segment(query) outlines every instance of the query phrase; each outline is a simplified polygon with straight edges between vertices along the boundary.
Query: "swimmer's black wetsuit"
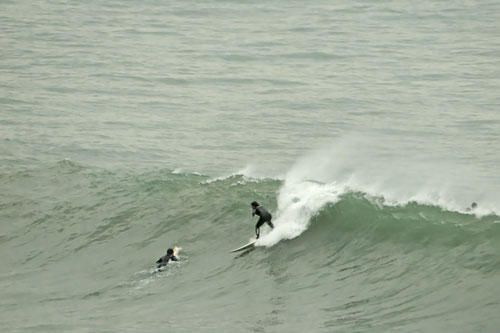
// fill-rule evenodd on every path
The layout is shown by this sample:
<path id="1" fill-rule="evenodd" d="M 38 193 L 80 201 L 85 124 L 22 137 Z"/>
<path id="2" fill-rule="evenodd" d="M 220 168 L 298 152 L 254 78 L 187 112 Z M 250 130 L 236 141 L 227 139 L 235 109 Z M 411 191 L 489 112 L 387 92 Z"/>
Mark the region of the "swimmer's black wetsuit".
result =
<path id="1" fill-rule="evenodd" d="M 167 254 L 156 261 L 157 265 L 158 264 L 157 268 L 160 268 L 166 266 L 170 260 L 174 261 L 178 261 L 178 259 L 177 257 L 173 255 L 169 255 Z"/>
<path id="2" fill-rule="evenodd" d="M 266 223 L 272 228 L 274 228 L 274 226 L 272 222 L 271 223 L 272 216 L 266 209 L 261 206 L 257 206 L 259 207 L 254 208 L 252 214 L 252 216 L 258 215 L 259 219 L 255 227 L 256 238 L 258 239 L 260 235 L 260 227 L 265 223 Z"/>

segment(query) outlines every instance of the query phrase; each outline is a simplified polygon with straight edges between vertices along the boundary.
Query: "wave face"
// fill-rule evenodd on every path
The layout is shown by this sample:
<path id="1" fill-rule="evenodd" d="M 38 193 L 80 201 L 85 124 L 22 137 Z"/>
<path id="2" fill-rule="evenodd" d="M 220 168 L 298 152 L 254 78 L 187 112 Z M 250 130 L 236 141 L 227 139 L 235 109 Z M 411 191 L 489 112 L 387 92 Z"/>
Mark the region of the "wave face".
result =
<path id="1" fill-rule="evenodd" d="M 3 172 L 0 177 L 2 189 L 0 249 L 3 329 L 37 332 L 75 330 L 79 327 L 131 331 L 148 323 L 145 332 L 155 332 L 167 326 L 176 332 L 199 331 L 325 331 L 493 331 L 497 327 L 500 296 L 496 292 L 500 270 L 500 216 L 450 210 L 441 205 L 402 200 L 397 204 L 384 198 L 354 188 L 347 183 L 304 179 L 300 162 L 282 179 L 258 179 L 238 174 L 217 178 L 171 170 L 140 172 L 103 170 L 65 160 L 58 163 L 15 172 Z M 273 213 L 276 227 L 261 238 L 255 250 L 235 256 L 228 252 L 252 237 L 255 220 L 251 220 L 249 202 L 258 200 Z M 183 246 L 179 261 L 160 273 L 154 273 L 154 261 L 173 245 Z M 321 175 L 318 169 L 309 175 Z"/>

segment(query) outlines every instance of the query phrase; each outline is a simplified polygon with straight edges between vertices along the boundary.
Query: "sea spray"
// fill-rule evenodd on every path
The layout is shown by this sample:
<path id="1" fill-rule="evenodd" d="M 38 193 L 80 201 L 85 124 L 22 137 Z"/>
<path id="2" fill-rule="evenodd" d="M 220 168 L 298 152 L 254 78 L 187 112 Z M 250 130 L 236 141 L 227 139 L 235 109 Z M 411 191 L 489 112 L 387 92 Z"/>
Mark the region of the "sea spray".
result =
<path id="1" fill-rule="evenodd" d="M 449 161 L 436 159 L 432 165 L 421 155 L 405 152 L 397 154 L 389 151 L 380 142 L 374 143 L 367 138 L 350 136 L 339 140 L 332 144 L 313 151 L 298 159 L 286 174 L 284 182 L 278 193 L 277 202 L 278 206 L 275 215 L 275 229 L 270 232 L 257 241 L 256 246 L 271 246 L 283 239 L 294 239 L 308 228 L 311 218 L 321 210 L 328 203 L 335 204 L 344 193 L 358 192 L 380 205 L 391 206 L 403 206 L 413 203 L 438 207 L 447 211 L 474 214 L 479 217 L 494 214 L 498 211 L 492 199 L 485 196 L 481 189 L 474 186 L 478 176 L 474 174 L 473 169 L 464 165 L 455 166 Z M 483 199 L 479 207 L 471 209 L 470 204 L 475 197 Z"/>
<path id="2" fill-rule="evenodd" d="M 298 236 L 306 230 L 312 217 L 323 207 L 329 203 L 334 203 L 338 200 L 341 193 L 334 183 L 330 184 L 324 184 L 306 180 L 294 182 L 290 181 L 286 182 L 279 192 L 277 217 L 275 221 L 275 228 L 270 232 L 257 241 L 256 246 L 271 246 L 284 239 L 292 239 Z"/>

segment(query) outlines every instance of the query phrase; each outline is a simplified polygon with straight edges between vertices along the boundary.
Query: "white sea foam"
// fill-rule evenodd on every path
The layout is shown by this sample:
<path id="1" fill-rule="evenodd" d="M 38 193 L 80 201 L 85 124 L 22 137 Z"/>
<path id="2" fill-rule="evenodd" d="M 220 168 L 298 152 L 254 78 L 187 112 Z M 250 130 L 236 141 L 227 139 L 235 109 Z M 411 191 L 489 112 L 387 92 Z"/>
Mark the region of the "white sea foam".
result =
<path id="1" fill-rule="evenodd" d="M 459 165 L 454 165 L 448 161 L 440 160 L 431 161 L 411 154 L 390 154 L 384 148 L 365 139 L 349 139 L 341 140 L 330 146 L 314 151 L 298 160 L 286 175 L 284 183 L 278 194 L 278 208 L 274 218 L 275 229 L 257 241 L 256 246 L 271 246 L 283 239 L 293 239 L 306 230 L 312 217 L 320 211 L 326 204 L 337 202 L 342 194 L 348 192 L 361 192 L 372 198 L 382 198 L 381 203 L 388 206 L 406 205 L 411 202 L 427 205 L 437 206 L 449 211 L 474 214 L 480 216 L 499 213 L 492 198 L 486 197 L 479 184 L 473 168 Z M 471 211 L 470 206 L 473 201 L 478 202 L 478 207 Z"/>
<path id="2" fill-rule="evenodd" d="M 208 184 L 229 179 L 236 176 L 242 176 L 245 183 L 246 182 L 258 182 L 262 180 L 270 180 L 268 179 L 282 180 L 283 176 L 270 175 L 265 173 L 259 172 L 258 168 L 254 165 L 247 165 L 247 166 L 234 172 L 214 177 L 211 178 L 203 182 L 204 184 Z"/>
<path id="3" fill-rule="evenodd" d="M 256 244 L 258 246 L 271 246 L 283 239 L 292 239 L 298 236 L 306 230 L 312 217 L 324 206 L 329 203 L 337 202 L 341 193 L 342 193 L 334 183 L 330 184 L 323 184 L 306 180 L 294 182 L 289 181 L 281 188 L 278 199 L 278 208 L 277 217 L 274 223 L 275 227 L 271 232 L 261 237 Z"/>

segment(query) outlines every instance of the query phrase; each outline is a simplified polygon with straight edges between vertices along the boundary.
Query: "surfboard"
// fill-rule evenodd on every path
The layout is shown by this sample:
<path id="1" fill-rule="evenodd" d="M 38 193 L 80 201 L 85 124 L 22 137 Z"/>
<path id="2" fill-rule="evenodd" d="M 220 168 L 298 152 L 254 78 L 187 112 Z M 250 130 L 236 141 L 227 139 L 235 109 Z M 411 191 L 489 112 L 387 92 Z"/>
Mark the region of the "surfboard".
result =
<path id="1" fill-rule="evenodd" d="M 256 240 L 254 239 L 252 240 L 246 244 L 242 246 L 230 251 L 232 253 L 241 251 L 254 247 Z"/>

